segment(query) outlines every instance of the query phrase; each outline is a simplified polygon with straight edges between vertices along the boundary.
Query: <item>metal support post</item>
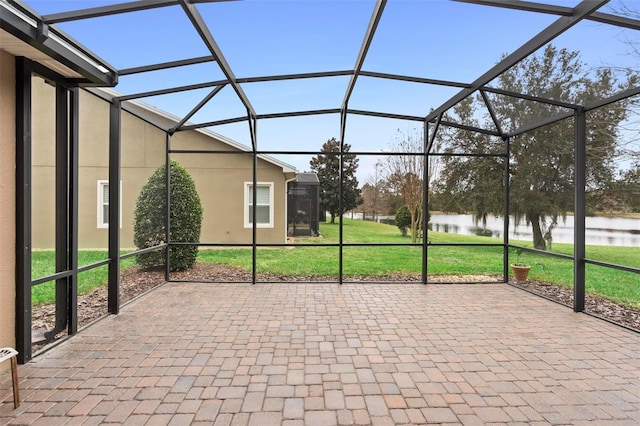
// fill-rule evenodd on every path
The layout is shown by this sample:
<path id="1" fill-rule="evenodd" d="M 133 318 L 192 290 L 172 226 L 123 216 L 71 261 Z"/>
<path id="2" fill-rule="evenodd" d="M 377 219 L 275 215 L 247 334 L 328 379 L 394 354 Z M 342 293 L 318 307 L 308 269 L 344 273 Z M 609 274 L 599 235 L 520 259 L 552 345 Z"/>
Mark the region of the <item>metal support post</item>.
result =
<path id="1" fill-rule="evenodd" d="M 69 161 L 68 140 L 68 93 L 66 88 L 57 85 L 55 89 L 55 181 L 55 250 L 56 272 L 63 272 L 68 270 L 69 266 L 68 258 L 69 254 L 69 215 L 68 192 L 69 185 L 68 178 Z M 68 293 L 68 277 L 56 279 L 55 288 L 55 323 L 53 328 L 45 333 L 46 340 L 51 340 L 61 331 L 67 327 L 69 294 Z"/>
<path id="2" fill-rule="evenodd" d="M 23 364 L 32 359 L 32 340 L 31 335 L 32 319 L 31 270 L 31 240 L 32 232 L 31 221 L 32 211 L 31 184 L 32 180 L 31 169 L 31 157 L 32 91 L 30 61 L 21 57 L 16 57 L 16 348 L 18 352 L 18 362 Z"/>
<path id="3" fill-rule="evenodd" d="M 69 282 L 68 291 L 68 334 L 73 335 L 77 333 L 78 325 L 78 318 L 77 314 L 78 310 L 77 300 L 78 294 L 78 240 L 79 236 L 78 232 L 79 206 L 79 129 L 79 89 L 75 88 L 69 91 L 69 181 L 70 185 L 69 192 L 69 267 L 72 273 L 68 278 Z"/>
<path id="4" fill-rule="evenodd" d="M 165 262 L 164 268 L 165 276 L 165 281 L 170 281 L 170 259 L 171 261 L 170 252 L 170 245 L 171 225 L 170 216 L 171 194 L 171 160 L 170 153 L 171 143 L 170 145 L 171 137 L 170 133 L 165 133 L 165 183 L 165 229 L 165 250 L 164 254 Z"/>
<path id="5" fill-rule="evenodd" d="M 423 124 L 423 148 L 424 152 L 423 165 L 424 163 L 423 172 L 423 217 L 422 230 L 423 228 L 422 237 L 422 283 L 427 284 L 428 275 L 427 271 L 428 267 L 428 219 L 429 209 L 428 204 L 429 176 L 429 154 L 427 149 L 428 147 L 429 136 L 428 131 L 428 122 L 424 121 Z"/>
<path id="6" fill-rule="evenodd" d="M 580 107 L 575 110 L 575 125 L 574 146 L 575 168 L 574 237 L 574 312 L 580 312 L 584 311 L 585 305 L 585 259 L 586 255 L 585 248 L 586 184 L 586 117 L 584 108 Z"/>
<path id="7" fill-rule="evenodd" d="M 509 137 L 504 137 L 504 144 L 505 153 L 504 162 L 504 192 L 503 197 L 504 201 L 503 208 L 503 282 L 507 283 L 509 275 L 509 237 L 510 197 L 510 155 L 511 141 Z"/>
<path id="8" fill-rule="evenodd" d="M 109 148 L 109 208 L 108 249 L 110 261 L 109 265 L 108 288 L 108 312 L 112 314 L 118 314 L 120 305 L 119 299 L 120 291 L 120 265 L 119 260 L 120 232 L 120 186 L 121 172 L 120 168 L 121 164 L 121 104 L 118 99 L 114 99 L 110 107 Z"/>
<path id="9" fill-rule="evenodd" d="M 339 160 L 339 203 L 338 207 L 339 219 L 339 263 L 338 278 L 339 284 L 343 284 L 343 277 L 344 263 L 343 259 L 344 255 L 344 249 L 343 245 L 344 241 L 343 218 L 343 208 L 344 186 L 344 140 L 346 132 L 346 107 L 341 112 L 340 130 L 339 153 L 338 152 Z"/>
<path id="10" fill-rule="evenodd" d="M 251 205 L 252 225 L 252 284 L 256 285 L 257 279 L 257 201 L 257 172 L 258 168 L 257 145 L 257 120 L 255 116 L 252 116 L 248 110 L 249 118 L 250 134 L 252 145 L 252 189 L 253 187 Z"/>

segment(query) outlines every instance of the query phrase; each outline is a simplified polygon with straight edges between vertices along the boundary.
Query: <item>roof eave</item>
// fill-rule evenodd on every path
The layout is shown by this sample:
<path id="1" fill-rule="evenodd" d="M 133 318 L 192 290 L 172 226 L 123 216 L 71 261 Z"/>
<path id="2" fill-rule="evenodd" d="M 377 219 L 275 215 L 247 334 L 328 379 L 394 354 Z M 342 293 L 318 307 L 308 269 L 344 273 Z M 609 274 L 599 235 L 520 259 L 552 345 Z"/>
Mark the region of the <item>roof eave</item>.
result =
<path id="1" fill-rule="evenodd" d="M 169 131 L 171 127 L 179 122 L 180 118 L 160 109 L 147 104 L 139 100 L 129 100 L 122 103 L 123 109 L 149 122 L 165 131 Z M 251 148 L 231 139 L 206 128 L 192 129 L 215 139 L 240 151 L 247 152 L 252 152 Z M 269 155 L 263 154 L 258 154 L 257 157 L 282 169 L 283 173 L 290 173 L 297 174 L 298 170 L 293 166 Z M 115 98 L 119 98 L 119 93 L 113 89 L 101 88 L 89 88 L 87 90 L 97 96 L 110 102 Z M 170 126 L 166 125 L 170 122 Z"/>
<path id="2" fill-rule="evenodd" d="M 13 0 L 0 0 L 0 28 L 27 44 L 44 53 L 61 64 L 78 73 L 82 78 L 72 79 L 74 84 L 81 86 L 115 86 L 118 81 L 117 70 L 61 31 L 44 23 L 39 15 L 20 2 Z"/>

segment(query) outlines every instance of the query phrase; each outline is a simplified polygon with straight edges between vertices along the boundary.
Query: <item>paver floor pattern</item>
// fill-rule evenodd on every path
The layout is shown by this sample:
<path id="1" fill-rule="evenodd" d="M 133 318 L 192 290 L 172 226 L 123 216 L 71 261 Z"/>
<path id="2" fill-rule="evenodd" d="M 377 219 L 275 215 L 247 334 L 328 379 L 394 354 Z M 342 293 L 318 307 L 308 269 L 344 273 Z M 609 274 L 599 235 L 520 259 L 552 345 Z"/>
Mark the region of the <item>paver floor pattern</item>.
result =
<path id="1" fill-rule="evenodd" d="M 125 307 L 119 316 L 108 317 L 20 368 L 22 406 L 13 411 L 9 380 L 0 379 L 0 424 L 73 425 L 77 424 L 182 425 L 193 424 L 240 425 L 457 424 L 640 424 L 640 335 L 502 284 L 457 285 L 323 284 L 209 284 L 169 283 Z"/>

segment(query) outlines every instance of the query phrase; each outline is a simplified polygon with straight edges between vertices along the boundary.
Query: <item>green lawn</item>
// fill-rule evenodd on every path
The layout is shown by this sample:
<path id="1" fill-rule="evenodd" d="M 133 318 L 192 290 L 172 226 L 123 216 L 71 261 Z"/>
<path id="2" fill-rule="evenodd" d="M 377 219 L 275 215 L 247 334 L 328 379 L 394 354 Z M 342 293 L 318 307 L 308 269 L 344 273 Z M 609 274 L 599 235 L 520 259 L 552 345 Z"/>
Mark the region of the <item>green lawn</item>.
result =
<path id="1" fill-rule="evenodd" d="M 256 256 L 257 272 L 291 276 L 300 275 L 336 277 L 339 267 L 338 261 L 339 247 L 321 246 L 339 242 L 339 225 L 321 224 L 322 237 L 297 240 L 306 246 L 279 248 L 259 248 Z M 369 246 L 365 247 L 343 247 L 344 256 L 343 271 L 346 277 L 359 275 L 420 274 L 422 265 L 422 247 Z M 428 274 L 479 274 L 502 275 L 502 247 L 472 246 L 467 247 L 429 246 Z M 640 308 L 640 275 L 601 267 L 587 265 L 587 291 L 602 295 L 614 301 Z M 344 243 L 395 243 L 407 244 L 411 242 L 410 237 L 403 237 L 395 226 L 345 219 L 343 227 Z M 531 278 L 553 283 L 571 288 L 573 279 L 573 264 L 571 260 L 560 259 L 537 253 L 524 253 L 520 261 L 532 264 Z M 200 262 L 228 264 L 250 270 L 252 261 L 252 250 L 244 248 L 201 249 L 198 258 Z M 593 258 L 621 265 L 640 267 L 640 248 L 589 246 L 586 252 Z M 428 238 L 431 243 L 501 243 L 500 239 L 430 232 Z M 107 270 L 106 266 L 80 274 L 79 287 L 82 293 L 106 282 Z M 34 278 L 51 274 L 54 270 L 54 257 L 51 251 L 33 253 Z M 53 300 L 53 282 L 33 288 L 34 303 L 45 303 Z M 105 251 L 82 251 L 79 264 L 84 265 L 106 259 Z M 573 246 L 565 244 L 554 244 L 553 248 L 555 252 L 571 254 Z M 122 263 L 122 269 L 132 265 L 135 261 L 131 258 Z M 511 241 L 512 244 L 531 245 L 527 242 Z"/>
<path id="2" fill-rule="evenodd" d="M 338 247 L 317 247 L 318 245 L 336 243 L 339 236 L 339 225 L 321 224 L 322 237 L 298 240 L 313 246 L 282 249 L 259 249 L 256 258 L 258 272 L 287 275 L 335 276 L 338 271 Z M 344 247 L 344 259 L 343 270 L 345 275 L 382 275 L 392 273 L 421 274 L 422 252 L 420 247 L 372 247 Z M 476 246 L 472 247 L 429 246 L 428 274 L 479 274 L 502 275 L 502 247 Z M 599 294 L 613 301 L 640 308 L 640 278 L 637 274 L 587 264 L 587 292 Z M 536 253 L 524 253 L 520 261 L 532 264 L 531 278 L 556 284 L 569 288 L 573 286 L 573 261 Z M 343 233 L 345 243 L 410 243 L 410 237 L 402 237 L 395 226 L 345 219 Z M 596 246 L 589 246 L 586 251 L 592 258 L 617 264 L 640 267 L 640 248 Z M 223 263 L 251 270 L 251 249 L 230 249 L 226 250 L 200 250 L 199 261 Z M 501 239 L 430 232 L 428 238 L 431 243 L 472 243 L 476 244 L 501 243 Z M 555 253 L 572 254 L 572 245 L 555 243 L 552 248 Z M 510 241 L 515 245 L 532 246 L 529 241 Z"/>
<path id="3" fill-rule="evenodd" d="M 55 273 L 55 252 L 50 249 L 45 251 L 36 251 L 32 252 L 32 278 L 37 279 L 43 277 L 49 276 Z M 100 267 L 88 270 L 79 274 L 78 281 L 78 288 L 79 294 L 84 294 L 101 285 L 106 284 L 108 275 L 108 264 Z M 36 305 L 55 301 L 55 282 L 51 281 L 32 287 L 32 303 Z M 104 250 L 83 250 L 78 253 L 78 265 L 83 266 L 100 262 L 107 259 L 109 254 Z M 132 257 L 121 262 L 121 267 L 126 268 L 134 265 L 135 261 Z"/>

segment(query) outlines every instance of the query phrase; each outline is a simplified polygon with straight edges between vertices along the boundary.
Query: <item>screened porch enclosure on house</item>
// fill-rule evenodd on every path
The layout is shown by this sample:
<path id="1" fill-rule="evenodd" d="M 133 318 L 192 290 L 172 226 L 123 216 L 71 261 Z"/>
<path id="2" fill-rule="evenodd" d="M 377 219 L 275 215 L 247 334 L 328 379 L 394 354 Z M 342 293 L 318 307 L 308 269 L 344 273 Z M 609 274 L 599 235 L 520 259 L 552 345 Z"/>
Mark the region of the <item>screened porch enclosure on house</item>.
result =
<path id="1" fill-rule="evenodd" d="M 319 194 L 320 184 L 316 174 L 312 173 L 300 173 L 295 182 L 289 183 L 287 191 L 288 217 L 288 236 L 294 237 L 299 236 L 314 237 L 319 235 L 320 211 L 320 203 Z"/>
<path id="2" fill-rule="evenodd" d="M 274 251 L 287 249 L 290 257 L 326 259 L 327 269 L 317 280 L 330 283 L 362 282 L 361 259 L 410 265 L 411 271 L 393 270 L 367 280 L 399 283 L 401 273 L 425 284 L 435 275 L 487 276 L 491 282 L 508 282 L 514 248 L 563 266 L 573 291 L 573 310 L 585 311 L 585 295 L 607 272 L 616 272 L 621 287 L 639 287 L 640 264 L 631 251 L 622 264 L 608 252 L 585 245 L 586 217 L 590 212 L 633 210 L 638 196 L 638 84 L 632 57 L 599 57 L 601 44 L 620 47 L 638 34 L 640 22 L 601 0 L 570 1 L 563 5 L 492 1 L 432 2 L 369 1 L 347 2 L 236 2 L 191 0 L 119 3 L 71 11 L 53 4 L 2 0 L 3 22 L 2 30 L 20 38 L 69 33 L 66 43 L 83 42 L 82 26 L 90 24 L 97 34 L 110 34 L 106 43 L 87 39 L 87 49 L 95 49 L 89 82 L 28 58 L 17 57 L 19 109 L 18 207 L 26 216 L 18 226 L 18 255 L 18 346 L 24 363 L 33 355 L 32 320 L 38 293 L 54 287 L 57 316 L 54 330 L 46 330 L 47 336 L 76 334 L 78 286 L 98 273 L 107 281 L 108 296 L 97 312 L 116 315 L 127 298 L 122 287 L 140 255 L 156 254 L 155 284 L 182 280 L 180 272 L 171 270 L 172 254 L 177 247 L 198 247 L 200 263 L 225 259 L 247 272 L 237 282 L 270 282 Z M 331 137 L 338 141 L 336 179 L 341 211 L 345 189 L 345 158 L 355 154 L 361 171 L 359 185 L 377 186 L 377 172 L 396 172 L 401 184 L 388 191 L 399 195 L 403 183 L 413 182 L 414 202 L 423 209 L 474 213 L 478 218 L 494 215 L 503 218 L 502 234 L 469 241 L 429 230 L 427 213 L 420 216 L 421 238 L 392 241 L 377 235 L 366 241 L 339 216 L 336 225 L 324 224 L 318 177 L 303 171 Z M 202 233 L 197 241 L 173 235 L 170 164 L 180 163 L 194 180 L 202 206 Z M 519 85 L 518 67 L 531 58 L 545 58 L 550 49 L 582 51 L 585 73 L 559 76 L 558 84 Z M 135 204 L 143 187 L 156 172 L 165 177 L 154 190 L 163 230 L 142 247 L 134 243 Z M 567 212 L 573 216 L 573 242 L 557 250 L 539 246 Z M 511 241 L 508 234 L 515 221 L 536 222 L 537 241 Z M 469 16 L 481 13 L 485 22 L 475 38 L 460 40 Z M 483 257 L 485 266 L 469 270 L 463 261 L 467 255 Z M 247 27 L 246 16 L 255 9 L 269 18 Z M 134 23 L 142 20 L 158 22 L 146 34 Z M 158 46 L 159 30 L 172 37 L 166 46 Z M 442 258 L 454 259 L 447 270 L 437 269 Z M 529 200 L 534 205 L 554 205 L 540 211 L 527 210 Z M 416 38 L 421 40 L 423 52 L 407 47 Z M 115 48 L 146 54 L 118 56 Z M 597 43 L 584 41 L 596 28 Z M 297 238 L 322 236 L 325 225 L 332 238 Z M 545 61 L 538 59 L 533 65 L 544 71 Z M 205 276 L 202 281 L 221 282 L 216 276 Z M 298 280 L 297 275 L 281 277 L 283 282 Z M 488 43 L 488 34 L 505 44 Z M 581 87 L 587 76 L 595 84 Z M 532 191 L 539 182 L 545 191 Z"/>

